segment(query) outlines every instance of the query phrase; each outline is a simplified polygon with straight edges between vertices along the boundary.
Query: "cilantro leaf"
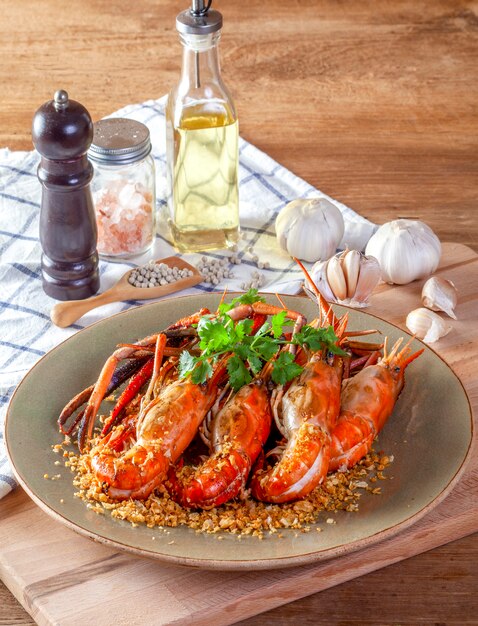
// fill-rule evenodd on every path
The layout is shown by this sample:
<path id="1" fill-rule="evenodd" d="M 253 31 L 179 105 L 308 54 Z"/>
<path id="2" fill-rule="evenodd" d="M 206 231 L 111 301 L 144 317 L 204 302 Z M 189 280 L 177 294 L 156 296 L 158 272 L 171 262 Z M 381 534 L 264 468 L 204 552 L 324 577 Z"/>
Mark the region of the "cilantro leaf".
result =
<path id="1" fill-rule="evenodd" d="M 287 313 L 288 311 L 284 310 L 271 317 L 271 324 L 273 336 L 277 339 L 280 338 L 283 333 L 283 327 L 286 325 L 291 325 L 293 321 L 286 319 Z"/>
<path id="2" fill-rule="evenodd" d="M 179 360 L 179 378 L 185 378 L 189 375 L 191 375 L 191 381 L 195 384 L 200 384 L 204 382 L 212 375 L 213 371 L 212 365 L 208 360 L 201 357 L 195 357 L 185 350 L 181 354 Z"/>
<path id="3" fill-rule="evenodd" d="M 308 325 L 307 325 L 302 328 L 302 330 L 293 337 L 292 343 L 302 346 L 306 345 L 313 351 L 323 350 L 324 349 L 338 355 L 344 356 L 348 354 L 337 345 L 338 338 L 334 331 L 332 326 L 325 328 L 314 328 Z"/>
<path id="4" fill-rule="evenodd" d="M 254 353 L 251 348 L 248 342 L 247 341 L 245 342 L 240 344 L 236 344 L 234 347 L 234 352 L 244 361 L 248 360 L 250 357 L 254 355 Z"/>
<path id="5" fill-rule="evenodd" d="M 221 321 L 208 319 L 204 317 L 200 319 L 198 326 L 198 335 L 200 339 L 200 347 L 203 352 L 207 354 L 218 351 L 228 347 L 230 343 L 230 334 L 227 327 Z"/>
<path id="6" fill-rule="evenodd" d="M 335 344 L 328 344 L 327 346 L 327 350 L 332 353 L 339 356 L 347 356 L 350 354 L 349 353 L 345 351 L 337 345 Z"/>
<path id="7" fill-rule="evenodd" d="M 181 354 L 179 360 L 178 370 L 179 374 L 179 378 L 185 378 L 188 374 L 192 372 L 197 362 L 197 358 L 192 355 L 185 349 Z"/>
<path id="8" fill-rule="evenodd" d="M 234 330 L 236 337 L 236 341 L 241 341 L 246 335 L 250 335 L 254 323 L 252 319 L 245 319 L 240 321 L 235 325 Z"/>
<path id="9" fill-rule="evenodd" d="M 254 374 L 257 374 L 262 370 L 263 366 L 263 361 L 256 355 L 252 353 L 251 353 L 248 358 L 248 362 L 251 369 Z"/>
<path id="10" fill-rule="evenodd" d="M 235 353 L 244 361 L 247 361 L 250 367 L 254 374 L 258 374 L 262 369 L 264 362 L 247 341 L 241 344 L 237 344 L 234 349 Z"/>
<path id="11" fill-rule="evenodd" d="M 195 384 L 200 384 L 205 382 L 209 378 L 210 378 L 213 372 L 213 369 L 210 363 L 207 359 L 205 359 L 197 362 L 197 363 L 191 375 L 191 381 Z"/>
<path id="12" fill-rule="evenodd" d="M 218 308 L 218 314 L 223 315 L 229 311 L 237 306 L 244 304 L 253 304 L 256 302 L 265 302 L 265 299 L 261 296 L 258 295 L 258 289 L 250 289 L 247 292 L 235 298 L 229 303 L 222 303 Z"/>
<path id="13" fill-rule="evenodd" d="M 276 354 L 280 347 L 280 346 L 276 340 L 269 336 L 263 336 L 261 337 L 256 337 L 252 343 L 255 351 L 264 361 L 268 361 Z"/>
<path id="14" fill-rule="evenodd" d="M 229 381 L 232 387 L 235 391 L 239 390 L 242 386 L 247 384 L 252 381 L 252 377 L 244 363 L 238 355 L 233 355 L 229 360 L 227 364 L 227 369 L 229 376 Z"/>
<path id="15" fill-rule="evenodd" d="M 295 357 L 293 354 L 287 351 L 284 351 L 279 354 L 278 358 L 274 361 L 272 375 L 272 380 L 276 383 L 282 385 L 299 375 L 304 369 L 294 361 Z"/>
<path id="16" fill-rule="evenodd" d="M 258 289 L 252 288 L 245 293 L 238 297 L 234 298 L 231 302 L 232 305 L 235 306 L 242 304 L 253 304 L 257 302 L 265 302 L 264 297 L 258 295 Z"/>

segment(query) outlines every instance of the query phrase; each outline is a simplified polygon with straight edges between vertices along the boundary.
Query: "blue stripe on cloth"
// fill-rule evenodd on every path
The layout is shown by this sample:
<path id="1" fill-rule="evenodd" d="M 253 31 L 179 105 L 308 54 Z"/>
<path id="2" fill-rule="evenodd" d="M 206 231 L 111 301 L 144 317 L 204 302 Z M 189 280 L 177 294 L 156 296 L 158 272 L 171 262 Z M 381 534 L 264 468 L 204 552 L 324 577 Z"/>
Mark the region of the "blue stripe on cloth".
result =
<path id="1" fill-rule="evenodd" d="M 38 242 L 38 237 L 32 237 L 23 235 L 16 233 L 11 232 L 2 230 L 0 230 L 0 235 L 4 235 L 15 239 L 19 239 L 23 240 L 28 241 Z"/>
<path id="2" fill-rule="evenodd" d="M 7 347 L 9 347 L 19 351 L 25 352 L 29 352 L 37 355 L 42 356 L 46 353 L 44 352 L 27 346 L 6 341 L 0 340 L 0 345 Z"/>
<path id="3" fill-rule="evenodd" d="M 46 320 L 50 320 L 49 316 L 34 309 L 20 305 L 15 304 L 3 301 L 0 301 L 0 311 L 2 308 L 6 309 L 10 309 L 25 313 L 28 313 L 36 316 Z"/>
<path id="4" fill-rule="evenodd" d="M 15 175 L 11 176 L 6 176 L 6 179 L 2 188 L 11 187 L 23 176 L 27 176 L 35 177 L 36 173 L 30 171 L 25 169 L 19 168 L 12 166 L 1 164 L 0 167 L 4 169 L 7 169 Z M 25 161 L 25 167 L 29 166 L 33 160 L 37 162 L 38 158 L 38 154 L 32 151 Z"/>
<path id="5" fill-rule="evenodd" d="M 243 163 L 242 162 L 242 167 L 251 173 L 253 177 L 260 181 L 263 186 L 269 191 L 275 195 L 285 203 L 287 203 L 291 200 L 285 196 L 279 191 L 272 186 L 264 177 L 262 174 L 255 172 L 250 168 Z"/>
<path id="6" fill-rule="evenodd" d="M 39 339 L 44 336 L 47 331 L 51 326 L 49 321 L 43 325 L 39 332 L 30 339 L 30 345 L 32 345 Z M 3 363 L 2 368 L 3 371 L 7 370 L 16 359 L 22 354 L 22 350 L 17 350 Z"/>
<path id="7" fill-rule="evenodd" d="M 16 167 L 3 164 L 0 164 L 0 168 L 3 169 L 7 169 L 22 176 L 27 176 L 35 178 L 36 174 L 27 170 L 18 168 Z M 12 181 L 9 181 L 9 185 L 10 183 Z"/>
<path id="8" fill-rule="evenodd" d="M 38 214 L 34 213 L 30 215 L 19 232 L 19 234 L 24 234 L 32 224 L 34 220 L 38 218 Z M 4 254 L 8 248 L 16 242 L 16 238 L 12 238 L 11 240 L 6 242 L 0 249 L 0 257 Z"/>
<path id="9" fill-rule="evenodd" d="M 37 279 L 41 278 L 40 269 L 41 271 L 41 266 L 38 266 L 38 270 L 39 271 L 35 272 L 31 270 L 27 267 L 19 263 L 11 263 L 12 267 L 23 273 L 31 278 L 33 278 Z"/>
<path id="10" fill-rule="evenodd" d="M 17 486 L 17 484 L 14 478 L 5 474 L 0 474 L 0 480 L 5 482 L 6 483 L 13 489 Z"/>
<path id="11" fill-rule="evenodd" d="M 15 388 L 15 384 L 6 389 L 4 394 L 0 396 L 0 406 L 1 406 L 9 402 L 11 394 L 12 394 Z M 0 435 L 2 435 L 2 431 L 0 428 Z"/>
<path id="12" fill-rule="evenodd" d="M 0 196 L 18 203 L 25 204 L 39 209 L 40 208 L 40 204 L 27 199 L 16 196 L 11 195 L 4 192 L 0 192 Z"/>

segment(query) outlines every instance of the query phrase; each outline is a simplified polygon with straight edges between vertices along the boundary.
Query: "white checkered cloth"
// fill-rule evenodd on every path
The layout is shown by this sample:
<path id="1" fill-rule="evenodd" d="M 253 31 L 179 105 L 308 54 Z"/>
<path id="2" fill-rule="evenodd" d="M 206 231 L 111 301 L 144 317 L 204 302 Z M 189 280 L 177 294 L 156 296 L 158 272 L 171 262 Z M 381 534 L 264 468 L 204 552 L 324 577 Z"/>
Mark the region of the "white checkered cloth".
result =
<path id="1" fill-rule="evenodd" d="M 35 173 L 40 159 L 36 152 L 12 152 L 7 149 L 0 149 L 0 335 L 0 499 L 16 486 L 4 449 L 3 434 L 4 415 L 13 390 L 33 364 L 49 350 L 72 334 L 98 320 L 142 303 L 134 301 L 106 305 L 87 314 L 69 329 L 59 329 L 50 322 L 49 311 L 56 302 L 43 292 L 40 267 L 41 249 L 38 236 L 41 189 Z M 277 213 L 287 202 L 300 197 L 324 197 L 332 201 L 342 212 L 346 226 L 343 242 L 360 250 L 374 231 L 374 225 L 344 205 L 330 198 L 290 172 L 242 138 L 239 145 L 240 224 L 244 237 L 240 244 L 239 256 L 243 263 L 232 266 L 235 279 L 228 279 L 227 286 L 230 291 L 240 291 L 242 283 L 251 281 L 251 272 L 257 269 L 245 247 L 253 246 L 259 260 L 270 262 L 270 268 L 260 271 L 266 276 L 265 292 L 295 293 L 300 289 L 301 275 L 288 255 L 279 249 L 275 236 L 274 224 Z M 128 117 L 144 123 L 150 128 L 157 176 L 157 203 L 159 209 L 164 208 L 166 195 L 164 106 L 166 98 L 128 106 L 114 113 L 114 117 Z M 131 262 L 115 263 L 100 260 L 101 292 L 111 287 L 125 271 L 150 259 L 163 258 L 177 253 L 168 241 L 166 232 L 162 231 L 157 236 L 152 252 Z M 225 284 L 214 286 L 203 283 L 183 293 L 198 293 L 224 289 Z M 217 259 L 230 256 L 229 251 L 220 251 L 206 255 Z M 202 255 L 186 254 L 185 259 L 195 265 Z"/>

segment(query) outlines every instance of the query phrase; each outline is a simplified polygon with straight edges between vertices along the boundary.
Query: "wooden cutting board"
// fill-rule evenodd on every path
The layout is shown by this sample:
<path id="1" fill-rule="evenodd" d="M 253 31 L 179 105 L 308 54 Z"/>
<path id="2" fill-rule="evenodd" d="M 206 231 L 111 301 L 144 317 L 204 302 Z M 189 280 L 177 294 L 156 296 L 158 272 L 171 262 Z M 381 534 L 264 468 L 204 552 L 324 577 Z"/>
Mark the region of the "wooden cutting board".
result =
<path id="1" fill-rule="evenodd" d="M 478 530 L 478 445 L 475 437 L 471 461 L 462 479 L 447 499 L 415 525 L 398 535 L 364 550 L 321 563 L 292 569 L 245 573 L 204 571 L 162 564 L 113 550 L 76 534 L 50 519 L 19 488 L 0 502 L 0 577 L 38 624 L 69 626 L 116 624 L 120 626 L 175 624 L 220 625 L 230 624 L 423 552 Z M 476 370 L 478 360 L 478 256 L 464 245 L 444 244 L 442 261 L 438 273 L 454 282 L 459 291 L 458 321 L 453 323 L 453 331 L 434 346 L 460 377 L 468 393 L 476 417 L 478 413 L 478 380 Z M 403 327 L 406 312 L 419 306 L 421 281 L 401 287 L 382 285 L 374 296 L 369 311 Z"/>

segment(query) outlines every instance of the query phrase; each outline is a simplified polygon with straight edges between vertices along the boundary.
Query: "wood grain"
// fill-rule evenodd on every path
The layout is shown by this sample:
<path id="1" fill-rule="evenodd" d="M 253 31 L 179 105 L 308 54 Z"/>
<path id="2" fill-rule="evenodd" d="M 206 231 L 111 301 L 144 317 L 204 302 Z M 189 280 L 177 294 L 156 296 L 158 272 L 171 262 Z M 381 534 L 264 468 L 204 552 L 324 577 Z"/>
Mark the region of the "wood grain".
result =
<path id="1" fill-rule="evenodd" d="M 319 0 L 218 2 L 225 19 L 222 47 L 223 74 L 238 103 L 242 135 L 303 178 L 378 223 L 399 216 L 421 216 L 445 240 L 463 242 L 478 251 L 478 227 L 476 217 L 478 158 L 477 2 L 460 0 L 411 1 L 381 0 L 374 2 Z M 0 114 L 0 144 L 15 149 L 31 149 L 30 128 L 33 111 L 60 86 L 87 106 L 95 120 L 126 104 L 159 97 L 168 91 L 179 77 L 180 52 L 174 27 L 175 14 L 187 1 L 119 0 L 85 0 L 65 5 L 63 1 L 5 0 L 2 5 L 0 83 L 2 87 Z"/>
<path id="2" fill-rule="evenodd" d="M 222 46 L 223 73 L 238 103 L 242 135 L 308 181 L 379 223 L 398 216 L 416 216 L 428 222 L 443 240 L 464 242 L 478 251 L 477 189 L 478 159 L 478 63 L 478 2 L 455 0 L 378 0 L 374 2 L 315 0 L 217 2 L 226 20 Z M 84 0 L 80 4 L 49 0 L 43 2 L 3 0 L 0 27 L 0 84 L 0 144 L 15 149 L 31 149 L 30 128 L 33 111 L 60 86 L 88 107 L 95 120 L 128 103 L 155 98 L 168 91 L 178 77 L 180 56 L 173 25 L 175 15 L 185 2 L 174 1 Z M 453 558 L 453 544 L 394 566 L 256 618 L 255 624 L 305 623 L 310 610 L 320 624 L 363 624 L 390 623 L 469 623 L 478 610 L 472 589 L 477 583 L 476 570 L 468 565 L 478 561 L 477 537 L 462 540 L 453 565 L 461 569 L 460 590 L 445 578 L 447 559 Z M 0 624 L 31 624 L 23 610 L 14 610 L 9 594 L 0 588 Z M 431 598 L 430 587 L 419 573 L 423 567 L 441 592 L 422 609 L 418 595 Z M 476 362 L 469 362 L 469 377 L 474 374 Z"/>
<path id="3" fill-rule="evenodd" d="M 40 625 L 80 626 L 92 623 L 163 624 L 208 626 L 212 623 L 218 626 L 230 624 L 292 601 L 332 587 L 478 531 L 478 438 L 475 437 L 470 454 L 470 461 L 461 480 L 445 500 L 414 525 L 391 538 L 359 551 L 320 563 L 283 570 L 251 572 L 219 572 L 182 568 L 133 556 L 87 540 L 52 520 L 19 489 L 5 498 L 0 509 L 0 577 Z M 478 255 L 461 244 L 444 244 L 444 252 L 438 272 L 454 281 L 461 295 L 453 331 L 433 347 L 453 366 L 465 386 L 474 412 L 478 415 L 478 382 L 473 365 L 478 361 L 477 313 L 478 309 Z M 370 311 L 403 326 L 405 314 L 419 298 L 422 280 L 403 286 L 383 286 L 373 294 Z M 369 602 L 376 607 L 367 624 L 376 624 L 382 609 L 380 595 L 369 593 Z M 456 618 L 450 609 L 458 604 L 452 590 L 452 604 L 441 595 L 437 605 L 452 620 Z M 292 613 L 280 608 L 278 615 L 293 621 L 302 610 L 300 603 Z M 359 611 L 357 606 L 349 605 L 341 610 L 352 623 Z M 459 623 L 465 623 L 475 613 L 464 613 L 466 602 L 460 602 Z M 328 617 L 328 624 L 341 624 L 340 612 Z M 416 577 L 404 584 L 410 593 L 415 592 Z M 317 595 L 313 605 L 322 615 L 321 596 Z M 392 589 L 395 579 L 381 572 Z M 425 604 L 422 615 L 426 623 L 430 612 Z M 473 592 L 465 598 L 471 604 L 477 600 Z M 471 569 L 469 582 L 475 582 L 476 569 Z M 452 563 L 441 563 L 452 574 Z M 262 624 L 274 618 L 264 615 Z"/>
<path id="4" fill-rule="evenodd" d="M 478 561 L 475 556 L 477 535 L 472 535 L 462 539 L 343 584 L 238 623 L 241 626 L 287 626 L 299 624 L 303 626 L 378 626 L 414 624 L 441 624 L 461 626 L 476 625 L 477 604 L 476 595 L 476 582 L 478 578 Z M 4 592 L 0 597 L 0 626 L 33 626 L 35 623 L 11 594 Z"/>

